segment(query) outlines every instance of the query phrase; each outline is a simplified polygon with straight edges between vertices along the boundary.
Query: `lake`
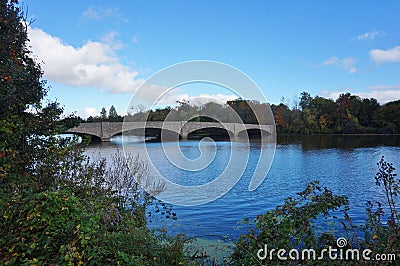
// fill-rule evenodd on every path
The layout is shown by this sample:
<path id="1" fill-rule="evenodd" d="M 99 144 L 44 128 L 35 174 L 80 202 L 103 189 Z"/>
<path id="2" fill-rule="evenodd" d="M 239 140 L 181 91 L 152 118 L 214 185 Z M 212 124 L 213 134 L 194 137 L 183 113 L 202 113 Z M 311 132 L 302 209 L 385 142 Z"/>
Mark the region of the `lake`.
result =
<path id="1" fill-rule="evenodd" d="M 151 226 L 165 226 L 168 232 L 172 234 L 183 233 L 187 235 L 205 238 L 218 237 L 234 240 L 238 238 L 239 234 L 244 232 L 246 227 L 242 222 L 247 219 L 252 220 L 258 215 L 283 203 L 284 199 L 304 189 L 308 183 L 314 180 L 320 180 L 322 186 L 328 188 L 337 194 L 344 194 L 348 196 L 350 201 L 350 213 L 355 223 L 361 223 L 365 221 L 365 209 L 367 200 L 374 202 L 379 201 L 384 202 L 384 192 L 376 186 L 374 177 L 377 171 L 377 164 L 383 155 L 387 161 L 393 163 L 399 174 L 400 164 L 400 136 L 325 136 L 317 135 L 298 137 L 278 136 L 275 154 L 269 173 L 261 185 L 255 191 L 249 191 L 248 188 L 253 169 L 258 161 L 258 156 L 263 145 L 256 141 L 250 144 L 250 151 L 248 164 L 240 180 L 230 191 L 220 198 L 209 203 L 197 206 L 172 206 L 178 217 L 176 221 L 170 219 L 164 220 L 152 220 Z M 201 171 L 190 172 L 179 169 L 169 163 L 163 154 L 162 145 L 158 142 L 150 142 L 146 144 L 153 161 L 172 181 L 187 184 L 200 184 L 209 181 L 227 165 L 227 158 L 231 149 L 237 149 L 241 146 L 225 141 L 216 141 L 216 148 L 217 153 L 211 164 Z M 90 144 L 85 153 L 92 157 L 102 156 L 107 157 L 121 149 L 123 144 L 121 136 L 116 136 L 108 143 Z M 179 146 L 185 156 L 192 158 L 199 156 L 199 140 L 184 140 L 186 141 L 167 143 L 171 146 Z M 133 141 L 128 143 L 124 143 L 125 149 L 133 153 L 139 153 L 143 152 L 142 148 Z"/>

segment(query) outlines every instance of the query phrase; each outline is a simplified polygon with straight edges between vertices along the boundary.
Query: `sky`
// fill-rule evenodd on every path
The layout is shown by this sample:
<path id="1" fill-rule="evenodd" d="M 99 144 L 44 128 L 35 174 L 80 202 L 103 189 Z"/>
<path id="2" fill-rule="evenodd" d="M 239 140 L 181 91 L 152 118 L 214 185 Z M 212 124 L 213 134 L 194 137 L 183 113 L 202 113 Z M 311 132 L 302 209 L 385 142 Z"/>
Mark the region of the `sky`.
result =
<path id="1" fill-rule="evenodd" d="M 75 112 L 82 117 L 99 114 L 102 107 L 109 109 L 113 104 L 119 114 L 125 114 L 134 93 L 146 79 L 168 66 L 191 60 L 209 60 L 224 63 L 238 69 L 250 77 L 259 87 L 269 103 L 294 105 L 301 92 L 306 91 L 311 94 L 336 99 L 340 93 L 349 92 L 364 98 L 376 98 L 381 104 L 400 99 L 400 1 L 343 0 L 333 1 L 302 0 L 256 1 L 150 1 L 122 0 L 116 1 L 90 0 L 51 1 L 47 0 L 19 0 L 25 9 L 28 19 L 32 20 L 28 30 L 31 48 L 37 61 L 41 63 L 49 88 L 47 99 L 59 101 L 67 113 Z M 162 102 L 163 106 L 176 104 L 176 100 L 190 100 L 199 95 L 224 101 L 239 97 L 231 91 L 211 84 L 194 84 L 172 90 Z M 158 94 L 158 90 L 149 88 L 148 94 Z"/>

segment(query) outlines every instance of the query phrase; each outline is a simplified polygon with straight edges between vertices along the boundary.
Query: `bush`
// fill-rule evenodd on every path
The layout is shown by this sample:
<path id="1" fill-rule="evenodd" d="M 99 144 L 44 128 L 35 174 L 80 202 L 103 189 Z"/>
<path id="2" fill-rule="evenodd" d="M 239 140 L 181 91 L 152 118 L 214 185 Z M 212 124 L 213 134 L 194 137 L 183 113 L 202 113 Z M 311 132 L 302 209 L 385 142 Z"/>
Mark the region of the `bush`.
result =
<path id="1" fill-rule="evenodd" d="M 119 153 L 112 158 L 124 164 L 107 168 L 103 160 L 96 162 L 89 162 L 71 158 L 77 161 L 73 166 L 76 171 L 65 168 L 75 178 L 65 179 L 67 175 L 63 174 L 64 179 L 58 179 L 58 186 L 50 186 L 42 192 L 36 193 L 17 194 L 11 197 L 7 198 L 5 194 L 1 194 L 0 210 L 3 215 L 0 218 L 0 256 L 6 265 L 35 264 L 64 264 L 68 265 L 91 264 L 95 265 L 102 264 L 147 265 L 167 265 L 184 263 L 183 246 L 185 240 L 184 236 L 168 237 L 165 231 L 158 231 L 147 229 L 146 216 L 147 206 L 157 203 L 152 196 L 143 191 L 135 181 L 131 173 L 127 168 L 128 162 L 136 166 L 137 174 L 144 174 L 142 164 L 137 158 L 132 157 L 126 162 Z M 122 188 L 130 192 L 124 195 Z M 171 213 L 171 208 L 167 209 Z"/>
<path id="2" fill-rule="evenodd" d="M 36 195 L 29 195 L 25 197 L 17 196 L 12 197 L 8 202 L 1 202 L 1 208 L 2 212 L 1 223 L 0 254 L 6 264 L 21 264 L 26 263 L 30 264 L 39 262 L 54 263 L 59 264 L 63 262 L 70 262 L 76 264 L 80 264 L 89 258 L 89 241 L 93 238 L 100 226 L 100 217 L 98 213 L 91 213 L 84 207 L 84 203 L 79 199 L 71 194 L 67 191 L 59 191 L 55 192 L 43 192 Z"/>
<path id="3" fill-rule="evenodd" d="M 396 178 L 395 169 L 392 164 L 385 161 L 383 157 L 378 164 L 378 172 L 375 178 L 377 185 L 383 188 L 386 198 L 384 203 L 378 202 L 374 205 L 371 201 L 367 202 L 367 219 L 364 225 L 355 225 L 349 215 L 348 198 L 344 196 L 333 195 L 331 191 L 321 188 L 318 181 L 310 183 L 304 191 L 298 193 L 295 198 L 287 198 L 283 206 L 279 206 L 257 217 L 245 234 L 241 235 L 236 244 L 231 259 L 233 265 L 256 265 L 260 264 L 283 265 L 293 264 L 322 265 L 355 265 L 367 263 L 361 259 L 353 260 L 329 260 L 329 256 L 324 256 L 323 260 L 300 260 L 291 260 L 285 261 L 278 259 L 277 253 L 278 249 L 285 249 L 285 254 L 280 255 L 288 257 L 288 251 L 294 249 L 300 251 L 313 248 L 318 256 L 324 248 L 337 247 L 337 239 L 345 233 L 346 245 L 342 248 L 346 251 L 350 249 L 371 250 L 370 259 L 376 254 L 395 256 L 386 261 L 368 261 L 369 265 L 381 265 L 390 264 L 395 259 L 400 259 L 400 216 L 397 209 L 397 204 L 400 186 L 400 180 Z M 276 249 L 272 258 L 266 253 L 266 260 L 261 260 L 257 255 L 257 251 L 265 249 L 265 244 L 269 251 Z M 320 220 L 324 217 L 328 222 L 322 228 L 316 229 L 316 219 Z M 328 230 L 329 224 L 334 224 L 334 230 Z M 334 231 L 341 232 L 342 235 L 336 235 Z M 343 214 L 340 219 L 336 216 L 341 213 Z M 342 230 L 338 226 L 342 224 Z M 384 214 L 387 209 L 388 214 Z"/>
<path id="4" fill-rule="evenodd" d="M 312 248 L 316 250 L 322 250 L 325 246 L 330 244 L 334 237 L 331 233 L 327 232 L 320 234 L 316 232 L 313 222 L 316 218 L 329 217 L 331 211 L 336 211 L 340 208 L 347 205 L 347 197 L 334 195 L 327 188 L 323 189 L 319 186 L 319 182 L 316 181 L 309 184 L 304 191 L 297 193 L 297 197 L 294 198 L 290 197 L 286 199 L 284 205 L 258 216 L 255 220 L 255 226 L 250 226 L 246 234 L 240 236 L 231 258 L 235 265 L 253 265 L 263 263 L 257 258 L 256 253 L 259 249 L 263 249 L 265 244 L 271 249 L 273 248 L 289 250 L 294 249 L 301 249 L 305 247 Z M 267 259 L 272 265 L 281 262 L 275 255 L 272 260 Z"/>

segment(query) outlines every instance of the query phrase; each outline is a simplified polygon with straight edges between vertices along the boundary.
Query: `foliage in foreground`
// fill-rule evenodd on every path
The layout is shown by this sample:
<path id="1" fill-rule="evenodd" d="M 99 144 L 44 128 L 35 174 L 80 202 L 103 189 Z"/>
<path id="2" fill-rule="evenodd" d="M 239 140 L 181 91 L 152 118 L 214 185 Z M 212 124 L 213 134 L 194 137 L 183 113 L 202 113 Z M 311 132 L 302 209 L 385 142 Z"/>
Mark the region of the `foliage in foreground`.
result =
<path id="1" fill-rule="evenodd" d="M 257 217 L 254 225 L 249 226 L 248 231 L 239 238 L 231 258 L 232 265 L 358 265 L 364 263 L 371 265 L 384 265 L 400 260 L 400 215 L 397 209 L 396 201 L 400 191 L 400 181 L 394 172 L 395 168 L 382 157 L 378 165 L 378 172 L 375 178 L 377 185 L 383 188 L 386 200 L 384 203 L 376 202 L 375 206 L 372 202 L 367 202 L 367 219 L 364 225 L 355 225 L 348 213 L 349 209 L 347 196 L 339 196 L 334 194 L 326 188 L 321 188 L 318 181 L 310 183 L 304 191 L 298 193 L 295 198 L 290 197 L 286 199 L 284 204 Z M 290 258 L 289 250 L 296 249 L 302 254 L 302 250 L 315 249 L 317 259 L 323 249 L 336 248 L 341 248 L 336 242 L 338 238 L 345 236 L 347 243 L 343 248 L 344 252 L 351 249 L 357 249 L 362 250 L 369 249 L 373 252 L 368 256 L 374 258 L 375 254 L 394 254 L 395 258 L 385 261 L 364 261 L 360 258 L 349 256 L 349 260 L 333 260 L 325 253 L 324 259 L 314 260 L 306 253 L 306 257 L 297 259 L 295 253 L 291 253 L 295 259 Z M 328 221 L 321 227 L 326 230 L 318 229 L 316 222 L 324 219 Z M 279 249 L 286 249 L 280 257 L 287 257 L 286 261 L 278 258 L 277 253 Z M 260 254 L 263 259 L 258 258 L 257 253 L 260 249 L 264 250 Z M 274 254 L 270 256 L 271 249 L 275 249 Z M 330 222 L 334 228 L 327 228 Z M 342 218 L 337 217 L 340 213 L 344 214 Z M 265 245 L 267 245 L 267 253 L 265 254 Z M 339 224 L 342 228 L 333 226 Z M 386 216 L 384 211 L 389 212 Z"/>
<path id="2" fill-rule="evenodd" d="M 74 140 L 67 140 L 55 137 L 65 129 L 66 123 L 59 123 L 63 111 L 57 102 L 42 103 L 47 91 L 40 64 L 36 63 L 28 45 L 27 28 L 28 24 L 16 0 L 0 0 L 0 251 L 0 265 L 78 265 L 82 264 L 95 265 L 170 265 L 183 263 L 183 238 L 179 236 L 172 238 L 166 236 L 165 232 L 152 231 L 147 227 L 146 216 L 148 206 L 156 203 L 153 196 L 162 190 L 162 184 L 153 184 L 152 196 L 141 189 L 136 181 L 146 177 L 146 166 L 136 158 L 124 158 L 116 155 L 111 168 L 104 159 L 93 162 L 88 159 Z M 70 116 L 67 126 L 73 126 L 77 120 Z"/>
<path id="3" fill-rule="evenodd" d="M 126 163 L 113 168 L 107 168 L 104 159 L 97 162 L 83 161 L 83 157 L 76 150 L 78 158 L 72 159 L 68 156 L 68 162 L 59 161 L 63 168 L 57 182 L 47 188 L 30 193 L 10 195 L 4 191 L 1 195 L 0 208 L 2 215 L 0 219 L 1 226 L 0 231 L 0 256 L 5 264 L 33 264 L 37 263 L 54 264 L 115 264 L 120 263 L 128 265 L 162 265 L 177 264 L 183 261 L 183 251 L 184 238 L 180 236 L 174 237 L 168 237 L 164 231 L 153 231 L 147 228 L 146 216 L 147 206 L 155 203 L 155 199 L 141 189 L 130 173 Z M 132 156 L 129 162 L 132 169 L 137 169 L 136 176 L 145 173 L 142 163 Z M 116 155 L 113 160 L 123 160 L 122 156 Z M 129 191 L 129 195 L 123 195 L 124 191 Z"/>

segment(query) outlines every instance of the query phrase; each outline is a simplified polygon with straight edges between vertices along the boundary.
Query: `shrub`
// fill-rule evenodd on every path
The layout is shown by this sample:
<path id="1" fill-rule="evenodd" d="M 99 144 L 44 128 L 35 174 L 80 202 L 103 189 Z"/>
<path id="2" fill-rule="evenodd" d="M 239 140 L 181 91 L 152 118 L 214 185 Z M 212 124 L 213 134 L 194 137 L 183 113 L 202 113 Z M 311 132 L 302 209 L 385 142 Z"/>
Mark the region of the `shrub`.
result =
<path id="1" fill-rule="evenodd" d="M 327 189 L 322 189 L 317 181 L 310 183 L 304 191 L 298 193 L 295 198 L 290 197 L 286 199 L 284 204 L 257 217 L 245 234 L 241 235 L 236 244 L 231 259 L 233 265 L 254 265 L 258 264 L 285 265 L 291 264 L 296 265 L 301 264 L 314 265 L 356 265 L 366 263 L 362 258 L 355 260 L 329 260 L 329 256 L 324 256 L 322 260 L 301 259 L 284 261 L 279 259 L 277 255 L 278 249 L 285 249 L 285 253 L 280 255 L 288 257 L 289 250 L 295 249 L 300 251 L 313 248 L 317 255 L 321 254 L 322 249 L 330 247 L 337 247 L 337 238 L 343 235 L 335 235 L 335 230 L 328 230 L 328 222 L 320 229 L 316 230 L 316 218 L 320 221 L 323 217 L 332 223 L 339 229 L 338 224 L 343 226 L 339 232 L 346 235 L 346 244 L 343 248 L 344 252 L 350 249 L 364 250 L 368 249 L 373 252 L 368 256 L 373 259 L 376 254 L 383 254 L 391 256 L 388 261 L 369 261 L 368 265 L 383 265 L 392 263 L 396 259 L 400 259 L 400 228 L 399 224 L 400 218 L 397 207 L 400 185 L 400 181 L 394 171 L 394 166 L 382 158 L 378 164 L 378 172 L 375 177 L 376 185 L 383 188 L 386 201 L 373 203 L 368 200 L 366 209 L 367 219 L 364 225 L 355 225 L 348 213 L 349 209 L 347 196 L 334 195 Z M 276 249 L 274 255 L 270 257 L 270 253 L 266 254 L 266 259 L 261 261 L 256 252 L 262 249 L 263 253 L 265 249 L 266 244 L 269 251 Z M 336 216 L 340 213 L 344 214 L 340 219 Z"/>
<path id="2" fill-rule="evenodd" d="M 334 236 L 328 232 L 318 234 L 315 230 L 313 222 L 316 218 L 329 217 L 330 211 L 338 210 L 342 207 L 347 205 L 348 201 L 346 196 L 337 196 L 327 189 L 323 189 L 319 186 L 319 182 L 316 181 L 309 184 L 304 191 L 297 193 L 297 197 L 294 198 L 290 197 L 286 199 L 285 204 L 256 217 L 254 226 L 250 226 L 246 234 L 240 236 L 231 258 L 235 265 L 253 265 L 263 263 L 256 255 L 257 251 L 264 248 L 265 243 L 271 250 L 272 248 L 289 250 L 293 249 L 312 248 L 316 250 L 322 250 L 326 245 L 330 244 Z M 274 256 L 271 261 L 268 256 L 268 262 L 274 264 L 283 263 Z"/>
<path id="3" fill-rule="evenodd" d="M 47 190 L 37 193 L 16 194 L 10 197 L 6 194 L 1 194 L 0 209 L 2 215 L 0 219 L 0 256 L 4 264 L 63 264 L 68 265 L 91 264 L 95 265 L 102 264 L 147 265 L 165 265 L 178 264 L 184 262 L 183 245 L 185 240 L 184 236 L 168 237 L 165 231 L 150 230 L 147 226 L 146 219 L 146 211 L 148 206 L 156 202 L 153 197 L 142 190 L 134 180 L 131 172 L 126 169 L 128 162 L 115 166 L 107 168 L 103 160 L 96 162 L 81 161 L 75 158 L 80 163 L 75 163 L 73 167 L 76 171 L 67 168 L 68 172 L 73 175 L 75 179 L 65 179 L 66 175 L 59 181 L 57 186 L 49 186 Z M 136 166 L 136 170 L 142 169 L 142 164 L 137 158 L 130 157 L 129 163 Z M 113 159 L 123 163 L 122 154 L 116 154 Z M 122 194 L 121 188 L 127 189 L 129 194 Z M 116 178 L 109 182 L 108 178 Z M 144 174 L 141 170 L 138 174 Z"/>

